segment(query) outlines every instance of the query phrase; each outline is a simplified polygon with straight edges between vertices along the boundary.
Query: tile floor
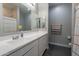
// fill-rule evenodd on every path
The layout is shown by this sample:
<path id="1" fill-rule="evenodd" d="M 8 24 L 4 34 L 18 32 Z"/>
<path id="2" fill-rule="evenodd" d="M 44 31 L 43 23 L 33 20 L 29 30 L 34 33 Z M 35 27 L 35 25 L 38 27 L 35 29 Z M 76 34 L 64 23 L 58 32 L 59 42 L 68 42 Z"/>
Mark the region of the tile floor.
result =
<path id="1" fill-rule="evenodd" d="M 69 48 L 58 46 L 54 45 L 50 45 L 49 43 L 49 49 L 44 52 L 43 56 L 71 56 L 71 49 Z"/>

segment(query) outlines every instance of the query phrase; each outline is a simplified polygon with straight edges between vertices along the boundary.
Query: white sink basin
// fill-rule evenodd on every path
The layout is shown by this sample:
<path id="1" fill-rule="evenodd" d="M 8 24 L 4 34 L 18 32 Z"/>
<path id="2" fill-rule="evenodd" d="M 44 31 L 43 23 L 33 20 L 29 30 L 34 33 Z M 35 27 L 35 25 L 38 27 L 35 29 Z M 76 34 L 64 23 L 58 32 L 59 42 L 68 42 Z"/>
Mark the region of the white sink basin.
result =
<path id="1" fill-rule="evenodd" d="M 1 45 L 9 45 L 7 44 L 12 43 L 18 40 L 14 40 L 8 39 L 10 40 L 5 40 L 0 42 Z"/>
<path id="2" fill-rule="evenodd" d="M 0 47 L 6 46 L 9 45 L 5 42 L 0 42 Z"/>
<path id="3" fill-rule="evenodd" d="M 12 40 L 10 41 L 5 42 L 7 43 L 14 43 L 19 41 L 16 40 Z"/>
<path id="4" fill-rule="evenodd" d="M 28 34 L 30 35 L 24 34 L 23 38 L 28 38 L 38 35 L 36 34 L 32 34 L 34 35 Z"/>
<path id="5" fill-rule="evenodd" d="M 2 45 L 9 45 L 9 44 L 14 44 L 15 45 L 19 43 L 21 43 L 25 41 L 29 41 L 31 39 L 32 40 L 32 37 L 36 37 L 37 34 L 39 36 L 40 35 L 39 32 L 27 33 L 23 35 L 23 38 L 19 38 L 20 39 L 12 40 L 12 39 L 8 39 L 8 40 L 0 41 L 1 45 L 0 46 L 2 46 Z M 41 33 L 41 32 L 40 33 Z M 39 34 L 39 35 L 38 34 Z"/>

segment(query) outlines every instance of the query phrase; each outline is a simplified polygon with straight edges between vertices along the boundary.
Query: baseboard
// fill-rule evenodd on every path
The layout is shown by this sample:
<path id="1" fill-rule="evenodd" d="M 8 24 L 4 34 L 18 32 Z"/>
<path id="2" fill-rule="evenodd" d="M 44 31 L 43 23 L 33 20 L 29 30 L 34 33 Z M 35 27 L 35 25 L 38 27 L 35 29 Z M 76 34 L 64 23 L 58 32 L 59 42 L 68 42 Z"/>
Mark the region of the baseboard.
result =
<path id="1" fill-rule="evenodd" d="M 49 44 L 57 45 L 60 46 L 70 48 L 70 46 L 66 45 L 65 45 L 58 43 L 49 42 Z"/>

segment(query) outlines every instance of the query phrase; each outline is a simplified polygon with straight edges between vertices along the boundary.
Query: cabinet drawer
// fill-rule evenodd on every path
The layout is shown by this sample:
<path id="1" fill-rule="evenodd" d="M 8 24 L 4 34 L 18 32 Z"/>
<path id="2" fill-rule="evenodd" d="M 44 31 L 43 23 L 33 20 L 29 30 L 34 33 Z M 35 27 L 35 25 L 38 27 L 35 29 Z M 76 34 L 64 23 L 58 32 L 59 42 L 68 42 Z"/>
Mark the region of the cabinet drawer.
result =
<path id="1" fill-rule="evenodd" d="M 25 56 L 34 56 L 34 47 L 32 48 L 27 52 L 23 55 Z"/>
<path id="2" fill-rule="evenodd" d="M 18 50 L 13 53 L 10 54 L 10 56 L 22 56 L 23 55 L 28 51 L 34 46 L 34 43 L 31 43 L 22 48 Z"/>
<path id="3" fill-rule="evenodd" d="M 36 40 L 34 48 L 34 56 L 38 56 L 38 40 Z"/>

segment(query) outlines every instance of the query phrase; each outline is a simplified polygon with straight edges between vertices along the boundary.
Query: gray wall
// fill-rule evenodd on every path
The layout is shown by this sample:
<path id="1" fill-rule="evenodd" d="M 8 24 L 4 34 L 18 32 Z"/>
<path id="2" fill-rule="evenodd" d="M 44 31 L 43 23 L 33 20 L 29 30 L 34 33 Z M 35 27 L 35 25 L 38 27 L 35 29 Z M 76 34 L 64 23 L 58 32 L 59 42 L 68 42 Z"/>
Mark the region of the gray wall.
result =
<path id="1" fill-rule="evenodd" d="M 49 4 L 49 42 L 58 44 L 66 46 L 68 46 L 68 42 L 69 42 L 67 38 L 69 36 L 71 36 L 71 32 L 72 20 L 72 4 L 68 4 L 64 3 L 66 4 L 62 3 L 64 4 L 60 3 L 62 4 Z M 54 23 L 58 24 L 62 24 L 62 34 L 60 35 L 55 35 L 51 34 L 51 24 L 56 24 Z"/>

